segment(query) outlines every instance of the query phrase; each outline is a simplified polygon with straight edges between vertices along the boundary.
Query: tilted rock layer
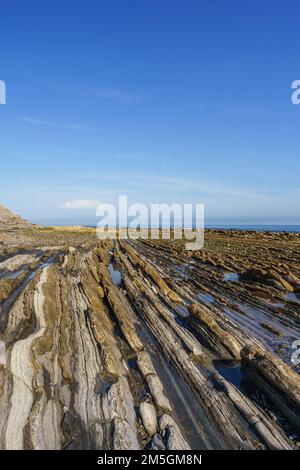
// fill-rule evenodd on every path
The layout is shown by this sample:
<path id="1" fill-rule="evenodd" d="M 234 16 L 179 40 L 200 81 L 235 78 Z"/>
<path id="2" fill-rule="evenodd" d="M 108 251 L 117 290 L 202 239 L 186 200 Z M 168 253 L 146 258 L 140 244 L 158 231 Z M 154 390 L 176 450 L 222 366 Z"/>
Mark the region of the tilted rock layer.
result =
<path id="1" fill-rule="evenodd" d="M 298 368 L 291 360 L 293 340 L 300 338 L 300 318 L 296 292 L 299 285 L 300 237 L 294 236 L 208 231 L 204 249 L 198 252 L 188 252 L 181 241 L 99 241 L 92 230 L 23 230 L 8 236 L 0 227 L 0 264 L 0 344 L 5 347 L 0 348 L 0 449 L 206 449 L 220 448 L 237 449 L 296 449 L 300 442 L 300 390 Z M 286 281 L 296 294 L 292 302 L 285 297 L 290 291 L 282 280 Z M 248 275 L 255 268 L 261 275 Z M 229 281 L 228 272 L 238 274 Z"/>
<path id="2" fill-rule="evenodd" d="M 18 229 L 23 228 L 28 228 L 32 225 L 30 223 L 23 219 L 19 216 L 13 213 L 6 208 L 4 206 L 0 205 L 0 230 L 4 230 L 6 231 Z"/>

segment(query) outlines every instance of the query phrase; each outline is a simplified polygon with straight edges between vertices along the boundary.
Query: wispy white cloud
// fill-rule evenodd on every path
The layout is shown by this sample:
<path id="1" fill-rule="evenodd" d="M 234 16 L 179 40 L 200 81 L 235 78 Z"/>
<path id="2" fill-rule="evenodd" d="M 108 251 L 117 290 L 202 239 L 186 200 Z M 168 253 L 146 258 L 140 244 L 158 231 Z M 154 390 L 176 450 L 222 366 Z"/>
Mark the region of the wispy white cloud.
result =
<path id="1" fill-rule="evenodd" d="M 151 159 L 151 156 L 145 154 L 133 153 L 126 153 L 118 152 L 113 155 L 113 157 L 122 160 L 147 160 Z"/>
<path id="2" fill-rule="evenodd" d="M 277 195 L 264 193 L 252 188 L 242 188 L 238 186 L 225 184 L 219 181 L 215 181 L 193 176 L 180 177 L 157 174 L 128 172 L 124 171 L 109 171 L 103 170 L 102 174 L 92 173 L 82 173 L 76 177 L 84 180 L 104 183 L 105 182 L 113 182 L 117 187 L 116 182 L 122 191 L 127 188 L 133 188 L 137 191 L 151 191 L 149 192 L 158 191 L 162 193 L 175 191 L 179 197 L 184 197 L 184 195 L 206 195 L 223 197 L 227 196 L 231 197 L 249 199 L 256 201 L 265 201 L 274 202 L 278 201 Z"/>
<path id="3" fill-rule="evenodd" d="M 72 84 L 64 84 L 36 76 L 32 74 L 27 74 L 27 76 L 36 82 L 51 89 L 62 93 L 75 95 L 79 97 L 93 96 L 97 98 L 119 101 L 120 102 L 134 102 L 138 101 L 142 98 L 144 94 L 142 90 L 135 90 L 131 91 L 125 90 L 121 88 L 111 87 L 97 87 L 87 86 L 79 88 L 74 87 Z"/>
<path id="4" fill-rule="evenodd" d="M 134 91 L 130 92 L 122 90 L 123 89 L 109 88 L 98 88 L 91 90 L 90 94 L 94 95 L 95 97 L 105 99 L 118 101 L 125 102 L 135 102 L 139 100 L 142 96 L 144 94 L 140 91 Z"/>
<path id="5" fill-rule="evenodd" d="M 95 208 L 99 205 L 99 201 L 92 199 L 76 199 L 74 200 L 68 201 L 63 204 L 62 204 L 60 208 L 65 209 L 77 210 L 78 209 L 90 209 Z"/>
<path id="6" fill-rule="evenodd" d="M 96 173 L 71 175 L 71 181 L 67 181 L 70 175 L 62 175 L 68 183 L 58 184 L 54 186 L 30 186 L 18 187 L 18 192 L 11 190 L 0 188 L 0 199 L 14 201 L 14 207 L 23 215 L 34 214 L 41 219 L 47 217 L 67 219 L 74 217 L 78 223 L 85 218 L 89 218 L 89 223 L 97 223 L 96 210 L 99 203 L 107 203 L 118 204 L 118 195 L 128 195 L 129 204 L 137 202 L 146 204 L 167 202 L 192 203 L 205 203 L 206 218 L 222 221 L 227 220 L 231 223 L 249 223 L 250 219 L 254 223 L 285 223 L 299 223 L 300 205 L 299 191 L 294 193 L 283 191 L 272 191 L 241 187 L 240 185 L 231 185 L 194 176 L 177 177 L 142 173 L 119 172 L 112 170 L 110 174 L 104 167 L 101 174 Z M 25 202 L 29 204 L 30 210 L 26 208 Z"/>
<path id="7" fill-rule="evenodd" d="M 45 120 L 33 117 L 25 116 L 16 116 L 16 120 L 17 119 L 26 123 L 37 125 L 48 126 L 52 127 L 68 129 L 73 130 L 83 130 L 94 131 L 98 130 L 94 127 L 75 123 L 64 123 L 52 121 Z"/>

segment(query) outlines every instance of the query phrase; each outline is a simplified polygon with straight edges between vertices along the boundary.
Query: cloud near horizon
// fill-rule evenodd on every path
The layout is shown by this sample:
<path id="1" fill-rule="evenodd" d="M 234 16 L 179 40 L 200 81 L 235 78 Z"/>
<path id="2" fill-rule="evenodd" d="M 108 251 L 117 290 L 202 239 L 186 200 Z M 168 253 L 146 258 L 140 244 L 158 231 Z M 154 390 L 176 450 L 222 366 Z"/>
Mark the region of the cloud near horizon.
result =
<path id="1" fill-rule="evenodd" d="M 76 199 L 74 200 L 68 201 L 61 205 L 60 208 L 65 209 L 69 209 L 73 210 L 80 209 L 90 209 L 95 208 L 99 205 L 99 201 L 92 199 Z"/>

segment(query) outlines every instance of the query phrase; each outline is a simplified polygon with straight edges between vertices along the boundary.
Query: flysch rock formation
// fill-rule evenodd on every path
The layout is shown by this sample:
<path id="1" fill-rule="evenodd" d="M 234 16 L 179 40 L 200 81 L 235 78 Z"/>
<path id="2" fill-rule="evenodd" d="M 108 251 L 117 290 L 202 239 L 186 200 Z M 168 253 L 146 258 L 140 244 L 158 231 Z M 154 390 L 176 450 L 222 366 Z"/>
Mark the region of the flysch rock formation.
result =
<path id="1" fill-rule="evenodd" d="M 0 232 L 1 230 L 8 231 L 18 229 L 30 228 L 31 224 L 24 219 L 8 210 L 8 209 L 1 205 L 0 206 Z"/>
<path id="2" fill-rule="evenodd" d="M 299 235 L 207 231 L 204 249 L 196 252 L 185 251 L 183 241 L 137 240 L 100 241 L 93 230 L 23 229 L 18 232 L 0 232 L 0 341 L 6 352 L 0 359 L 0 449 L 171 449 L 298 449 L 300 445 L 300 392 L 299 367 L 291 361 L 293 341 L 300 338 L 299 285 L 300 239 Z"/>

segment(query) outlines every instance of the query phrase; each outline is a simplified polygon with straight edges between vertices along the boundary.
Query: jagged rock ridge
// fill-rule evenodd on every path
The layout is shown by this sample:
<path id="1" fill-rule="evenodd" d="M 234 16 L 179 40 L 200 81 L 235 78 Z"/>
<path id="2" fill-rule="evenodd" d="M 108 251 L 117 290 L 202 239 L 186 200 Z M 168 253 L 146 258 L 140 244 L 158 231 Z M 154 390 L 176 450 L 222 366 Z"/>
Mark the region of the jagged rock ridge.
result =
<path id="1" fill-rule="evenodd" d="M 32 224 L 31 224 L 21 217 L 13 213 L 5 207 L 4 206 L 0 204 L 0 230 L 11 230 L 28 228 L 32 227 Z"/>

